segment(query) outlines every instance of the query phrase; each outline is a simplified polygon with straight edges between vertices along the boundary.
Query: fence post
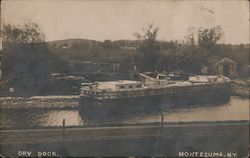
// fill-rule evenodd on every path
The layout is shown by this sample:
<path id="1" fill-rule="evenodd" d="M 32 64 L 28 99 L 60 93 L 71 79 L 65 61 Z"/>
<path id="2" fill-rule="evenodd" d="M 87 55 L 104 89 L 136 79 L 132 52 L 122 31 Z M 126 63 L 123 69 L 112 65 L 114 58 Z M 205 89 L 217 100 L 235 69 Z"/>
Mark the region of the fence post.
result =
<path id="1" fill-rule="evenodd" d="M 65 139 L 65 119 L 63 119 L 63 130 L 62 128 L 63 132 L 63 142 Z"/>
<path id="2" fill-rule="evenodd" d="M 161 113 L 161 126 L 163 129 L 164 121 L 164 116 L 162 111 Z"/>

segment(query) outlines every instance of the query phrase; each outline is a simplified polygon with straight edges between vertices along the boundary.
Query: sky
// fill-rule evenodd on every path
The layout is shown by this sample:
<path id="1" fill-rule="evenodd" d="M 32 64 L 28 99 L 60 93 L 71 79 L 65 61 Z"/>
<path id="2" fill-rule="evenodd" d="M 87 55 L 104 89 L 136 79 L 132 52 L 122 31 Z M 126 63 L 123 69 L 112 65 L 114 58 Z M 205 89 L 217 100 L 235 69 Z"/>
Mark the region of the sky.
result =
<path id="1" fill-rule="evenodd" d="M 97 0 L 93 1 L 87 0 L 2 0 L 2 6 L 1 16 L 2 24 L 20 24 L 33 22 L 37 23 L 45 34 L 47 41 L 77 38 L 98 40 L 102 41 L 108 39 L 112 40 L 125 39 L 136 39 L 133 35 L 136 32 L 140 32 L 148 23 L 152 23 L 159 28 L 158 39 L 167 41 L 174 40 L 183 40 L 187 32 L 188 28 L 193 26 L 197 28 L 202 27 L 208 28 L 220 25 L 224 32 L 224 36 L 219 43 L 232 44 L 249 43 L 249 2 L 244 0 L 216 0 L 212 1 L 198 0 L 161 0 L 157 1 L 147 0 Z"/>

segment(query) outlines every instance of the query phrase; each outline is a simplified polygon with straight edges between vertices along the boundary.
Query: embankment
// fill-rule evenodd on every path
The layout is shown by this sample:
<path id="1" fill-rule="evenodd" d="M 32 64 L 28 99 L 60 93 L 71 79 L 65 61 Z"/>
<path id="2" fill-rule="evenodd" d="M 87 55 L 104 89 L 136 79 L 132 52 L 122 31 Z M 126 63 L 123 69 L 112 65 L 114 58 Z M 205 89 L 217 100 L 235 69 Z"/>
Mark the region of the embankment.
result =
<path id="1" fill-rule="evenodd" d="M 78 108 L 79 104 L 79 96 L 75 96 L 40 96 L 26 97 L 28 98 L 22 97 L 0 97 L 0 109 L 25 109 L 36 108 L 40 108 L 47 109 L 45 108 L 56 109 L 74 109 Z"/>
<path id="2" fill-rule="evenodd" d="M 250 82 L 249 78 L 248 80 L 233 80 L 232 83 L 232 93 L 235 95 L 242 97 L 247 97 L 248 99 L 249 95 L 250 87 L 249 88 Z"/>

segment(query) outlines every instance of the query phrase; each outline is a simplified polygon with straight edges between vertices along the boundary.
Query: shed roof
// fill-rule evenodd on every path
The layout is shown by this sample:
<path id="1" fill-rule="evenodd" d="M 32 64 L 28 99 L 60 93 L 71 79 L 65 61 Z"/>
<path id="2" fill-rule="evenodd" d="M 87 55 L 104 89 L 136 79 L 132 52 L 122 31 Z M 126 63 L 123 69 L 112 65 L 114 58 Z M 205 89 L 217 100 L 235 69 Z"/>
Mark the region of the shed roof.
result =
<path id="1" fill-rule="evenodd" d="M 237 64 L 237 62 L 233 60 L 228 57 L 224 57 L 213 55 L 207 58 L 207 63 L 210 64 L 217 64 L 221 62 L 226 62 L 224 61 L 235 63 L 233 64 Z"/>
<path id="2" fill-rule="evenodd" d="M 213 55 L 211 57 L 210 55 L 207 59 L 207 61 L 209 64 L 213 64 L 221 60 L 222 59 L 224 58 L 219 56 Z"/>

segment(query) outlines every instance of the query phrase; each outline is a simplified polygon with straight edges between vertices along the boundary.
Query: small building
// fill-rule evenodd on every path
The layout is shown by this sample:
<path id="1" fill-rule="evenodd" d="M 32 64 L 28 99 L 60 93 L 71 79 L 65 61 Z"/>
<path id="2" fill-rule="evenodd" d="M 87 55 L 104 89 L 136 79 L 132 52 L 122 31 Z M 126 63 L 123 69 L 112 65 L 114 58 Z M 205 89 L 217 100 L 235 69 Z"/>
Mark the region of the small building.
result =
<path id="1" fill-rule="evenodd" d="M 207 63 L 202 67 L 201 72 L 204 74 L 221 75 L 226 76 L 232 78 L 233 78 L 237 77 L 238 73 L 238 63 L 235 61 L 227 57 L 212 56 L 207 59 Z"/>
<path id="2" fill-rule="evenodd" d="M 143 87 L 143 83 L 137 81 L 125 80 L 119 80 L 117 81 L 100 82 L 96 82 L 98 86 L 98 89 L 105 90 L 117 91 L 118 90 L 125 90 L 134 89 L 141 88 Z"/>
<path id="3" fill-rule="evenodd" d="M 139 78 L 141 81 L 142 82 L 146 85 L 144 86 L 152 86 L 167 85 L 169 82 L 170 78 L 169 76 L 165 74 L 161 74 L 157 73 L 145 72 L 147 73 L 139 73 Z"/>

